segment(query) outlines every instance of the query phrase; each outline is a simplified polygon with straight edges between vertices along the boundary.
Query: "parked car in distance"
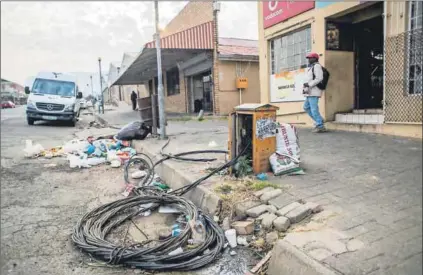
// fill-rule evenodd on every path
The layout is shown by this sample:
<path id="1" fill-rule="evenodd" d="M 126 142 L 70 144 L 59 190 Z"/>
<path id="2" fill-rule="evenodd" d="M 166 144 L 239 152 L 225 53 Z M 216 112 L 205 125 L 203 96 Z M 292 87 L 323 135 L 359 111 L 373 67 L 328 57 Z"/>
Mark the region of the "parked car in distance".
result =
<path id="1" fill-rule="evenodd" d="M 1 103 L 1 107 L 2 109 L 5 108 L 15 108 L 16 106 L 13 102 L 9 101 L 4 101 Z"/>

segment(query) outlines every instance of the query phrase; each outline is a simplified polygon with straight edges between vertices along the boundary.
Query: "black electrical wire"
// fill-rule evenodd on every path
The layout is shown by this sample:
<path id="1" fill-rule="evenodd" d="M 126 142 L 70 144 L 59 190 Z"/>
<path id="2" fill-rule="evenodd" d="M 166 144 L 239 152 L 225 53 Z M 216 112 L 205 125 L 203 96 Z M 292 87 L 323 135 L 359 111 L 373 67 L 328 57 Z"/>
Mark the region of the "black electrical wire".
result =
<path id="1" fill-rule="evenodd" d="M 100 206 L 86 214 L 80 219 L 74 229 L 72 239 L 75 245 L 96 259 L 112 265 L 121 265 L 150 270 L 159 270 L 163 271 L 172 270 L 186 271 L 200 268 L 212 262 L 220 256 L 224 246 L 225 240 L 224 232 L 212 219 L 205 215 L 190 201 L 182 197 L 146 189 L 144 194 L 126 198 Z M 202 221 L 205 229 L 204 241 L 195 248 L 188 249 L 176 255 L 168 255 L 173 251 L 184 246 L 191 237 L 193 229 L 188 225 L 183 228 L 180 235 L 161 241 L 155 241 L 155 246 L 141 245 L 133 245 L 127 246 L 115 244 L 105 239 L 112 229 L 137 215 L 148 210 L 154 210 L 161 205 L 170 205 L 178 207 L 185 217 L 193 221 Z M 140 205 L 153 204 L 146 208 L 140 209 Z"/>
<path id="2" fill-rule="evenodd" d="M 209 217 L 203 214 L 193 203 L 182 196 L 216 173 L 233 166 L 246 151 L 248 147 L 247 145 L 242 152 L 235 158 L 215 169 L 205 176 L 188 185 L 168 193 L 156 189 L 152 186 L 147 186 L 143 184 L 135 190 L 135 196 L 126 198 L 100 206 L 84 215 L 78 222 L 74 229 L 72 239 L 75 245 L 95 258 L 109 264 L 129 266 L 149 270 L 158 270 L 162 271 L 173 270 L 187 271 L 197 269 L 211 263 L 220 256 L 224 246 L 225 238 L 223 230 Z M 161 205 L 171 205 L 178 208 L 184 216 L 195 222 L 200 221 L 205 229 L 204 241 L 195 248 L 186 250 L 181 253 L 169 255 L 169 253 L 185 246 L 192 236 L 193 228 L 187 225 L 178 236 L 161 241 L 156 241 L 156 245 L 152 247 L 140 244 L 126 245 L 117 245 L 105 239 L 112 229 L 144 212 L 157 209 Z M 148 175 L 143 182 L 151 181 L 154 174 L 154 168 L 158 163 L 153 164 L 151 158 L 144 154 L 139 154 L 127 161 L 144 165 Z M 203 152 L 217 151 L 215 150 L 185 152 L 175 155 L 176 157 Z M 125 177 L 127 177 L 129 164 L 125 168 Z M 164 158 L 169 159 L 175 157 L 169 155 Z M 147 203 L 152 205 L 146 207 Z"/>

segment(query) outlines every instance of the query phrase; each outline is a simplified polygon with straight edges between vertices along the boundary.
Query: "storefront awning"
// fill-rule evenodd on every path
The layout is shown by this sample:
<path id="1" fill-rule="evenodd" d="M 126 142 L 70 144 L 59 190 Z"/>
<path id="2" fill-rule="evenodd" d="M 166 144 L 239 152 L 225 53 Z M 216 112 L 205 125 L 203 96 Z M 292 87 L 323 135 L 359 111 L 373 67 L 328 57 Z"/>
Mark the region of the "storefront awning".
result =
<path id="1" fill-rule="evenodd" d="M 177 66 L 199 54 L 210 51 L 213 47 L 213 22 L 211 21 L 182 31 L 168 36 L 161 39 L 162 70 L 167 70 L 173 67 Z M 112 85 L 134 85 L 141 84 L 157 76 L 157 58 L 155 44 L 155 40 L 145 45 L 141 53 L 137 56 L 132 64 L 114 81 Z"/>
<path id="2" fill-rule="evenodd" d="M 160 39 L 161 48 L 166 49 L 214 49 L 213 40 L 213 22 L 211 21 L 193 27 L 171 35 Z M 155 40 L 146 44 L 145 48 L 155 48 Z"/>
<path id="3" fill-rule="evenodd" d="M 142 84 L 151 79 L 157 76 L 157 58 L 156 49 L 152 48 L 144 48 L 143 50 L 135 60 L 117 79 L 112 85 L 135 85 Z M 190 59 L 199 54 L 201 54 L 205 50 L 193 49 L 162 49 L 161 53 L 162 57 L 162 69 L 167 70 L 174 67 L 183 62 Z"/>

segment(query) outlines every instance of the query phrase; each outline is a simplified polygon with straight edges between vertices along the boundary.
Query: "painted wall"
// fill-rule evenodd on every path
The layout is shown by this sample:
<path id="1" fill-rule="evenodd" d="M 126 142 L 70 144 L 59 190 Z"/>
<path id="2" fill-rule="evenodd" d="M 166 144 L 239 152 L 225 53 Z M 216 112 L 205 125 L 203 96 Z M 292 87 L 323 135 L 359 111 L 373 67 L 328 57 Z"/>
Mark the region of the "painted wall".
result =
<path id="1" fill-rule="evenodd" d="M 343 58 L 347 58 L 346 62 L 352 65 L 353 62 L 351 56 L 335 53 L 326 52 L 325 47 L 325 17 L 340 13 L 347 10 L 356 8 L 360 4 L 357 0 L 350 2 L 331 2 L 331 5 L 316 4 L 317 9 L 310 10 L 264 30 L 262 11 L 262 2 L 258 2 L 259 26 L 260 82 L 261 91 L 260 98 L 261 103 L 270 103 L 270 98 L 269 79 L 270 81 L 269 40 L 291 32 L 306 26 L 311 26 L 312 46 L 312 51 L 322 55 L 319 62 L 324 66 L 329 65 L 328 69 L 331 73 L 330 83 L 326 91 L 319 102 L 319 106 L 322 116 L 327 120 L 333 120 L 336 112 L 344 111 L 351 108 L 351 98 L 353 94 L 352 78 L 346 76 L 337 70 L 340 64 L 345 64 Z M 306 114 L 303 109 L 303 102 L 284 102 L 282 103 L 272 103 L 280 108 L 277 114 L 280 121 L 296 124 L 312 125 L 312 121 Z M 351 95 L 345 98 L 338 95 L 349 92 Z M 326 103 L 336 103 L 336 105 L 328 108 Z"/>
<path id="2" fill-rule="evenodd" d="M 220 99 L 219 105 L 220 115 L 224 115 L 228 114 L 233 111 L 234 107 L 238 106 L 240 104 L 240 100 L 239 91 L 236 87 L 236 62 L 232 61 L 219 61 L 219 69 L 220 73 L 219 75 Z M 245 72 L 244 77 L 248 77 L 248 88 L 242 91 L 241 97 L 242 103 L 260 103 L 260 94 L 259 71 L 259 64 L 256 62 L 251 62 L 248 68 Z M 242 64 L 242 68 L 247 68 L 248 64 L 247 62 L 239 62 Z"/>
<path id="3" fill-rule="evenodd" d="M 269 40 L 310 24 L 312 35 L 312 51 L 322 55 L 320 62 L 323 66 L 327 67 L 331 74 L 330 82 L 320 102 L 321 113 L 327 121 L 333 120 L 336 113 L 350 111 L 354 105 L 354 58 L 353 53 L 347 52 L 325 51 L 325 17 L 337 14 L 344 14 L 359 9 L 362 3 L 358 1 L 346 2 L 327 2 L 317 1 L 316 9 L 308 11 L 264 30 L 263 21 L 262 2 L 258 2 L 260 70 L 260 101 L 267 104 L 270 100 L 269 81 Z M 411 121 L 416 121 L 420 118 L 416 125 L 385 124 L 378 130 L 373 131 L 388 134 L 411 136 L 421 138 L 421 134 L 417 134 L 421 129 L 421 100 L 411 100 L 409 96 L 398 100 L 398 94 L 403 95 L 405 91 L 391 83 L 386 85 L 385 100 L 389 101 L 395 98 L 395 104 L 403 106 L 402 109 L 409 110 L 403 114 Z M 387 4 L 387 37 L 395 37 L 408 30 L 408 2 L 403 1 L 397 2 L 390 0 Z M 312 122 L 303 111 L 301 102 L 274 103 L 279 109 L 277 118 L 281 121 L 311 126 Z M 395 72 L 404 71 L 404 63 L 392 61 L 392 64 L 386 66 L 387 79 L 394 76 Z M 394 108 L 390 111 L 388 106 L 385 110 L 385 117 L 389 120 L 395 121 L 398 117 L 399 108 Z M 400 76 L 397 83 L 403 83 L 402 73 Z M 389 63 L 389 57 L 386 57 L 387 63 Z"/>

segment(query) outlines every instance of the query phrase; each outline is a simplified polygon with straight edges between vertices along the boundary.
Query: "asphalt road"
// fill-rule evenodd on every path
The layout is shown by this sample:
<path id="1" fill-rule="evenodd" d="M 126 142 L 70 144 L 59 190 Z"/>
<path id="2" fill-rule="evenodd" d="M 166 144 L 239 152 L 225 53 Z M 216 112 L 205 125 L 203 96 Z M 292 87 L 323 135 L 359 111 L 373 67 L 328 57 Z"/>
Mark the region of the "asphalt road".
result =
<path id="1" fill-rule="evenodd" d="M 72 230 L 79 219 L 89 210 L 106 203 L 122 198 L 121 194 L 125 188 L 122 170 L 103 165 L 86 169 L 71 169 L 65 158 L 41 159 L 29 159 L 24 157 L 25 140 L 31 139 L 34 143 L 40 143 L 45 149 L 60 145 L 93 129 L 87 129 L 88 122 L 94 119 L 91 115 L 81 114 L 82 120 L 74 127 L 58 123 L 37 122 L 32 126 L 27 125 L 24 106 L 14 109 L 1 110 L 1 237 L 0 274 L 5 275 L 45 275 L 100 275 L 141 274 L 141 271 L 121 267 L 101 266 L 94 260 L 74 248 L 71 239 Z M 234 275 L 244 274 L 251 258 L 250 253 L 239 248 L 237 256 L 229 256 L 229 249 L 218 262 L 200 271 L 180 273 L 159 273 L 171 275 L 213 275 L 217 274 Z M 149 227 L 148 223 L 143 222 L 139 225 Z"/>
<path id="2" fill-rule="evenodd" d="M 86 125 L 85 119 L 78 123 L 76 127 L 72 127 L 60 122 L 36 122 L 35 126 L 30 126 L 27 124 L 25 112 L 25 106 L 20 106 L 13 109 L 1 109 L 1 151 L 2 159 L 14 160 L 18 160 L 23 157 L 23 150 L 25 146 L 25 140 L 30 139 L 40 144 L 45 148 L 47 148 L 63 144 L 64 141 L 72 139 L 74 133 Z"/>

